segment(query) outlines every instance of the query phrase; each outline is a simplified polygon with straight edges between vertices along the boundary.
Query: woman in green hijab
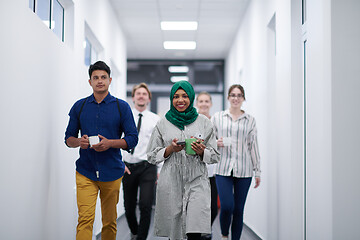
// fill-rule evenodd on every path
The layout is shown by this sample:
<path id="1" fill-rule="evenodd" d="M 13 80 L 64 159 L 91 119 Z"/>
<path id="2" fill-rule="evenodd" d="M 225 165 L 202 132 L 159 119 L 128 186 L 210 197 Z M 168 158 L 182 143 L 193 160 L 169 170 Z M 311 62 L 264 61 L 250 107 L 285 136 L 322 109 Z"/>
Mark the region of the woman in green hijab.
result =
<path id="1" fill-rule="evenodd" d="M 170 93 L 170 109 L 162 119 L 157 124 L 153 132 L 147 148 L 148 161 L 153 164 L 164 162 L 158 179 L 156 199 L 155 218 L 154 235 L 161 237 L 167 237 L 171 239 L 200 239 L 202 234 L 211 234 L 210 188 L 206 164 L 211 164 L 219 162 L 219 154 L 216 149 L 216 141 L 212 125 L 209 119 L 203 115 L 199 115 L 193 105 L 195 97 L 195 93 L 191 84 L 186 81 L 181 81 L 174 84 Z M 187 139 L 197 139 L 192 143 L 187 142 L 187 146 L 180 143 Z"/>

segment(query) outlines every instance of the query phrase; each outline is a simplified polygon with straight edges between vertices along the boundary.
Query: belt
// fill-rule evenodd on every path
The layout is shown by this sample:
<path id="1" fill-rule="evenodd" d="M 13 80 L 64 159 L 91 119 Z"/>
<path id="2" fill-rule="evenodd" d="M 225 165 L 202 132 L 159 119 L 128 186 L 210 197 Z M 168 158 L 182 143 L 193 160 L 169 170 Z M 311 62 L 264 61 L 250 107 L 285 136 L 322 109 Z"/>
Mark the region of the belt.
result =
<path id="1" fill-rule="evenodd" d="M 125 162 L 126 166 L 129 167 L 136 167 L 148 164 L 148 162 L 146 161 L 140 161 L 142 162 L 135 163 L 131 163 Z"/>

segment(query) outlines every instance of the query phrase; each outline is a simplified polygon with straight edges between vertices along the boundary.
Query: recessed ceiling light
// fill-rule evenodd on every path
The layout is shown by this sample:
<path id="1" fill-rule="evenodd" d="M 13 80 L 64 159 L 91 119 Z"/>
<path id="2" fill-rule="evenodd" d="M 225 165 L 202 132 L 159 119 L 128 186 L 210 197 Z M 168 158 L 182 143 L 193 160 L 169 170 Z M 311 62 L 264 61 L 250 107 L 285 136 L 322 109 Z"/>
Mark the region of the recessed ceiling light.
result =
<path id="1" fill-rule="evenodd" d="M 196 49 L 196 42 L 194 41 L 164 41 L 163 45 L 165 49 L 177 49 L 192 50 Z"/>
<path id="2" fill-rule="evenodd" d="M 169 72 L 174 73 L 187 73 L 189 71 L 189 67 L 187 66 L 169 66 L 168 69 Z"/>
<path id="3" fill-rule="evenodd" d="M 198 22 L 194 21 L 162 21 L 161 24 L 161 29 L 164 30 L 197 30 L 198 24 Z"/>
<path id="4" fill-rule="evenodd" d="M 189 79 L 189 77 L 187 76 L 171 76 L 170 80 L 172 81 L 170 82 L 175 82 L 173 83 L 180 81 L 188 81 Z"/>

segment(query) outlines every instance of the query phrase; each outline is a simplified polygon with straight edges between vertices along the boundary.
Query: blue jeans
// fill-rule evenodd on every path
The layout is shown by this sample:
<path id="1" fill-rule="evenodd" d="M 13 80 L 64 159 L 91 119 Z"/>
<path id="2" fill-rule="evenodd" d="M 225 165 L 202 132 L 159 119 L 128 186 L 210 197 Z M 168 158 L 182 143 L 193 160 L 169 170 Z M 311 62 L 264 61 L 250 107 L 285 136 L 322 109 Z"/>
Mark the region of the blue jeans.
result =
<path id="1" fill-rule="evenodd" d="M 221 232 L 224 237 L 229 235 L 230 224 L 231 226 L 232 240 L 239 240 L 241 236 L 243 225 L 243 217 L 244 207 L 247 195 L 251 182 L 252 178 L 238 178 L 230 176 L 226 176 L 216 175 L 216 183 L 221 206 L 220 209 L 220 224 Z"/>

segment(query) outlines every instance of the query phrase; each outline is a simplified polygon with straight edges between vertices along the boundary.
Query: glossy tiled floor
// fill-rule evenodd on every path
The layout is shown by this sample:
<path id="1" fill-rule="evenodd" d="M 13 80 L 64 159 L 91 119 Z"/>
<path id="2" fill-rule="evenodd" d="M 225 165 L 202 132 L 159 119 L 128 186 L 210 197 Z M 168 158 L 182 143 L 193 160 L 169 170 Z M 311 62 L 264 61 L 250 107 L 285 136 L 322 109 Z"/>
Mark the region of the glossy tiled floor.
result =
<path id="1" fill-rule="evenodd" d="M 116 240 L 130 240 L 130 233 L 126 220 L 125 216 L 123 215 L 118 219 L 117 232 L 117 236 Z M 248 227 L 244 225 L 243 231 L 242 233 L 241 240 L 262 240 L 252 232 Z M 212 240 L 221 240 L 221 235 L 219 221 L 219 217 L 217 217 L 213 225 L 213 236 Z M 158 237 L 154 236 L 153 231 L 153 221 L 152 219 L 147 240 L 167 240 L 167 238 Z M 98 235 L 97 240 L 99 240 L 102 238 Z"/>

